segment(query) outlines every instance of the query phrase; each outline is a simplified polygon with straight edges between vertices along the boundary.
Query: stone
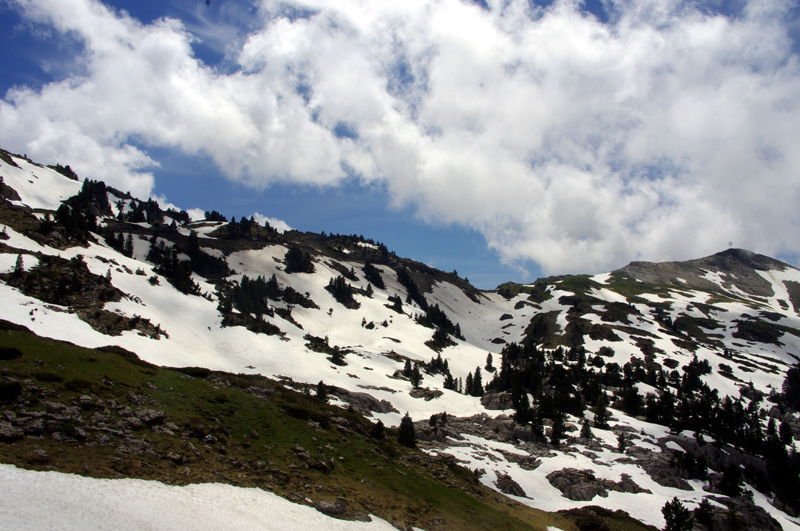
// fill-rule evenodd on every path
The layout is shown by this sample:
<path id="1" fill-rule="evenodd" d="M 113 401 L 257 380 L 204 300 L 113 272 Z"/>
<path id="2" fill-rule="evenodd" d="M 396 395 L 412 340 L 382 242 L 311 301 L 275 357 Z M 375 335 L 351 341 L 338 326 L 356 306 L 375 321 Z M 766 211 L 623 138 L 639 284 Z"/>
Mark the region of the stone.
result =
<path id="1" fill-rule="evenodd" d="M 0 422 L 0 441 L 7 442 L 13 442 L 25 436 L 23 430 L 13 426 L 9 423 L 5 422 Z"/>
<path id="2" fill-rule="evenodd" d="M 313 503 L 313 507 L 320 512 L 326 515 L 330 516 L 334 516 L 341 515 L 347 512 L 346 504 L 342 501 L 317 501 Z"/>
<path id="3" fill-rule="evenodd" d="M 512 479 L 509 475 L 500 473 L 498 471 L 495 484 L 500 492 L 508 495 L 512 495 L 520 497 L 527 497 L 525 492 L 517 482 Z"/>
<path id="4" fill-rule="evenodd" d="M 146 424 L 151 426 L 159 423 L 163 421 L 166 417 L 166 413 L 161 410 L 147 409 L 137 410 L 135 414 L 140 420 Z"/>
<path id="5" fill-rule="evenodd" d="M 481 403 L 487 410 L 506 410 L 514 408 L 511 394 L 507 392 L 497 393 L 489 392 L 491 393 L 485 393 L 481 398 Z"/>

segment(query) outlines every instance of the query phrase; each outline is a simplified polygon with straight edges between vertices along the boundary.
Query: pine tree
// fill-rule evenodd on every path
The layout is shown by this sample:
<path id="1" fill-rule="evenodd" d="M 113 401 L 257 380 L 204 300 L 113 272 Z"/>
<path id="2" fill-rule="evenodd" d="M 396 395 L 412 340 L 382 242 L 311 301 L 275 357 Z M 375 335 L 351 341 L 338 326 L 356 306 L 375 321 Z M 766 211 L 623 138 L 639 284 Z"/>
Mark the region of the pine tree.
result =
<path id="1" fill-rule="evenodd" d="M 789 423 L 785 421 L 780 423 L 779 431 L 779 435 L 780 439 L 783 444 L 787 445 L 791 444 L 793 435 L 792 434 L 792 429 Z"/>
<path id="2" fill-rule="evenodd" d="M 325 383 L 321 380 L 317 385 L 316 394 L 317 398 L 321 399 L 319 400 L 327 401 L 327 387 Z"/>
<path id="3" fill-rule="evenodd" d="M 398 442 L 403 445 L 413 449 L 416 445 L 416 437 L 413 422 L 408 413 L 402 418 L 398 431 Z"/>
<path id="4" fill-rule="evenodd" d="M 485 370 L 488 372 L 495 372 L 496 369 L 493 365 L 493 360 L 492 355 L 490 352 L 487 356 L 487 362 L 486 360 Z"/>
<path id="5" fill-rule="evenodd" d="M 593 434 L 590 427 L 588 419 L 584 419 L 582 423 L 581 430 L 578 438 L 585 439 L 593 439 Z"/>
<path id="6" fill-rule="evenodd" d="M 379 439 L 384 439 L 384 430 L 385 428 L 382 421 L 378 420 L 376 424 L 371 428 L 369 434 L 372 438 Z"/>
<path id="7" fill-rule="evenodd" d="M 594 423 L 595 427 L 602 429 L 608 428 L 608 415 L 605 398 L 602 393 L 598 398 L 595 405 L 594 416 Z"/>
<path id="8" fill-rule="evenodd" d="M 412 374 L 412 367 L 411 363 L 409 359 L 406 359 L 404 366 L 403 372 L 402 373 L 406 378 L 410 378 Z"/>
<path id="9" fill-rule="evenodd" d="M 525 425 L 529 423 L 531 419 L 531 410 L 530 403 L 527 393 L 522 393 L 519 397 L 514 418 L 515 422 L 521 425 Z"/>
<path id="10" fill-rule="evenodd" d="M 13 273 L 14 276 L 18 276 L 22 274 L 24 271 L 24 263 L 23 258 L 21 254 L 20 253 L 17 257 Z"/>
<path id="11" fill-rule="evenodd" d="M 742 493 L 742 489 L 741 485 L 742 477 L 741 469 L 735 464 L 730 464 L 725 470 L 719 485 L 719 490 L 728 497 L 737 497 Z"/>
<path id="12" fill-rule="evenodd" d="M 675 497 L 671 501 L 667 502 L 662 509 L 662 513 L 666 521 L 665 531 L 691 531 L 693 527 L 693 519 L 690 511 Z"/>
<path id="13" fill-rule="evenodd" d="M 473 396 L 479 397 L 483 396 L 484 392 L 482 381 L 481 371 L 480 367 L 476 367 L 475 374 L 473 378 L 472 389 L 470 393 Z"/>
<path id="14" fill-rule="evenodd" d="M 560 442 L 564 435 L 564 420 L 562 412 L 557 412 L 554 416 L 553 423 L 550 440 L 553 446 L 558 446 Z"/>
<path id="15" fill-rule="evenodd" d="M 411 384 L 415 388 L 419 387 L 422 380 L 422 376 L 419 368 L 419 364 L 415 363 L 412 370 L 410 377 Z"/>

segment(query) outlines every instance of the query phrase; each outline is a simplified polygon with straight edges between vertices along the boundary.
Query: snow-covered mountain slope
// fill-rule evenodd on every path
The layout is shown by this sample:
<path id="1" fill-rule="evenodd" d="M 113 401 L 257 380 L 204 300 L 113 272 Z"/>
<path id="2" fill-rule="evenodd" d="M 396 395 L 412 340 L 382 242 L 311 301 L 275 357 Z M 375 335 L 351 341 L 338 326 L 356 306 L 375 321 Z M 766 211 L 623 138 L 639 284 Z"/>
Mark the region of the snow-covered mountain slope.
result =
<path id="1" fill-rule="evenodd" d="M 780 440 L 779 454 L 791 460 L 800 428 L 797 412 L 784 398 L 787 375 L 800 356 L 800 271 L 775 260 L 736 249 L 686 263 L 653 264 L 637 263 L 604 275 L 553 277 L 528 285 L 506 284 L 495 292 L 480 292 L 456 276 L 396 256 L 379 243 L 356 236 L 283 233 L 247 220 L 210 219 L 192 224 L 184 213 L 162 212 L 154 201 L 141 201 L 95 183 L 89 186 L 7 153 L 0 161 L 4 197 L 0 218 L 6 238 L 0 242 L 0 318 L 25 326 L 39 335 L 90 347 L 116 344 L 155 364 L 180 367 L 193 366 L 281 379 L 298 389 L 324 381 L 337 403 L 355 406 L 387 425 L 398 425 L 406 411 L 416 421 L 421 446 L 431 453 L 450 454 L 482 474 L 480 481 L 536 508 L 554 510 L 593 505 L 623 509 L 644 523 L 663 526 L 662 506 L 675 496 L 694 509 L 707 496 L 732 511 L 721 483 L 727 467 L 747 464 L 724 456 L 726 444 L 748 454 L 764 457 L 764 446 Z M 776 461 L 763 458 L 758 472 L 745 473 L 746 489 L 755 491 L 747 509 L 788 529 L 798 528 L 797 504 L 787 503 L 784 493 L 798 481 L 770 476 Z M 706 459 L 702 473 L 684 463 L 688 454 Z M 375 398 L 368 407 L 353 398 L 360 392 Z M 716 453 L 697 443 L 697 439 L 716 440 Z M 578 436 L 585 419 L 593 437 Z M 446 426 L 432 417 L 447 412 Z"/>

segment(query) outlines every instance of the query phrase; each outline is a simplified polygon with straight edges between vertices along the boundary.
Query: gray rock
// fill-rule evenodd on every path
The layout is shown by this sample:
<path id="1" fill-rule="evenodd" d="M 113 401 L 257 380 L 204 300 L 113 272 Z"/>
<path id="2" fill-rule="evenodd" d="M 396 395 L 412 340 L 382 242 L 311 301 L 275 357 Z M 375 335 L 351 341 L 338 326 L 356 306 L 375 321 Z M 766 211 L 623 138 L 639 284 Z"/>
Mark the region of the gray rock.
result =
<path id="1" fill-rule="evenodd" d="M 5 422 L 0 422 L 0 441 L 8 442 L 12 442 L 17 440 L 21 438 L 25 435 L 23 430 L 19 428 L 13 426 L 9 423 Z"/>
<path id="2" fill-rule="evenodd" d="M 591 470 L 579 470 L 571 468 L 567 468 L 552 472 L 546 476 L 551 485 L 561 491 L 563 496 L 574 501 L 590 501 L 596 496 L 607 497 L 609 490 L 632 493 L 650 493 L 650 491 L 639 487 L 628 475 L 623 475 L 621 482 L 615 482 L 607 479 L 597 478 Z"/>
<path id="3" fill-rule="evenodd" d="M 21 426 L 26 435 L 31 435 L 36 436 L 45 433 L 45 423 L 43 419 L 32 419 L 28 421 L 28 422 Z"/>
<path id="4" fill-rule="evenodd" d="M 89 408 L 94 406 L 95 405 L 95 401 L 94 400 L 91 396 L 87 395 L 81 395 L 78 399 L 79 405 L 83 408 Z"/>
<path id="5" fill-rule="evenodd" d="M 65 404 L 53 402 L 44 402 L 45 411 L 52 415 L 65 415 L 67 411 L 67 407 Z"/>
<path id="6" fill-rule="evenodd" d="M 517 482 L 512 479 L 509 475 L 503 474 L 498 472 L 495 484 L 500 491 L 505 494 L 521 497 L 527 497 L 525 492 Z"/>
<path id="7" fill-rule="evenodd" d="M 131 403 L 135 405 L 141 405 L 144 403 L 144 399 L 129 391 L 126 395 L 127 400 Z"/>
<path id="8" fill-rule="evenodd" d="M 481 397 L 481 403 L 487 410 L 502 410 L 513 409 L 513 401 L 510 393 L 504 392 L 500 393 L 485 393 L 483 397 Z"/>
<path id="9" fill-rule="evenodd" d="M 163 421 L 167 416 L 165 412 L 161 410 L 147 409 L 137 410 L 134 415 L 139 418 L 143 422 L 148 425 L 154 425 L 159 423 Z"/>
<path id="10" fill-rule="evenodd" d="M 347 512 L 346 502 L 341 501 L 318 501 L 313 503 L 313 507 L 320 512 L 329 516 L 341 515 Z"/>

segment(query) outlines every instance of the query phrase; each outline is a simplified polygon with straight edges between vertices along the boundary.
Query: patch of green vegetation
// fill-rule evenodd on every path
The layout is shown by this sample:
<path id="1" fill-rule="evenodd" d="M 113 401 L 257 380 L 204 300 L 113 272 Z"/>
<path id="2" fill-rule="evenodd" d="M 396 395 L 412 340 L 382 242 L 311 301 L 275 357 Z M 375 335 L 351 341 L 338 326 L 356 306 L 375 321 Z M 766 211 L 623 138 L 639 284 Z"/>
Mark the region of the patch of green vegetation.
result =
<path id="1" fill-rule="evenodd" d="M 691 316 L 682 314 L 675 319 L 672 325 L 672 329 L 677 332 L 685 335 L 700 343 L 712 344 L 722 346 L 722 343 L 717 339 L 712 338 L 706 331 L 719 329 L 724 327 L 718 322 L 709 318 L 700 318 Z"/>
<path id="2" fill-rule="evenodd" d="M 592 289 L 600 289 L 604 286 L 591 279 L 591 275 L 566 275 L 560 277 L 556 284 L 559 289 L 570 291 L 577 294 L 585 294 Z"/>
<path id="3" fill-rule="evenodd" d="M 539 313 L 535 314 L 526 328 L 524 338 L 522 343 L 526 345 L 541 345 L 547 348 L 555 348 L 566 343 L 559 334 L 560 328 L 557 323 L 558 311 L 550 311 L 552 312 Z"/>
<path id="4" fill-rule="evenodd" d="M 578 530 L 583 531 L 623 531 L 644 530 L 657 531 L 657 527 L 647 526 L 631 518 L 628 514 L 621 510 L 613 511 L 597 506 L 587 506 L 580 508 L 562 511 L 558 512 L 563 515 L 568 516 L 573 520 Z"/>
<path id="5" fill-rule="evenodd" d="M 772 323 L 753 319 L 739 321 L 732 335 L 736 338 L 748 341 L 781 345 L 779 339 L 785 331 L 793 330 L 786 327 L 780 327 Z"/>
<path id="6" fill-rule="evenodd" d="M 548 283 L 543 279 L 539 279 L 534 284 L 528 285 L 520 284 L 513 282 L 507 282 L 498 286 L 495 290 L 506 299 L 510 299 L 516 297 L 519 293 L 524 293 L 528 294 L 528 300 L 537 303 L 541 303 L 552 298 L 552 295 L 547 291 Z"/>
<path id="7" fill-rule="evenodd" d="M 669 287 L 650 284 L 639 281 L 630 277 L 618 274 L 612 274 L 609 278 L 605 287 L 625 297 L 629 302 L 636 303 L 648 303 L 647 299 L 642 298 L 641 295 L 646 294 L 652 294 L 667 298 L 671 297 Z"/>

